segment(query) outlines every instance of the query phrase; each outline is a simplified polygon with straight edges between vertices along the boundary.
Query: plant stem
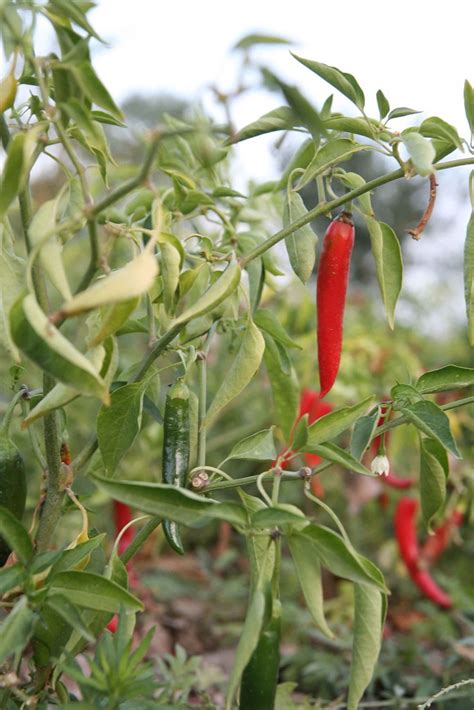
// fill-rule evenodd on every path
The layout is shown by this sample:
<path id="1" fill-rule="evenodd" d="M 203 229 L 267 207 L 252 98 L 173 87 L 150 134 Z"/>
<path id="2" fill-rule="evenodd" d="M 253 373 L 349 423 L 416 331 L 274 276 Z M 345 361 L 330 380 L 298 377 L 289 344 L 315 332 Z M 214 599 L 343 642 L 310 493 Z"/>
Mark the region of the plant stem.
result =
<path id="1" fill-rule="evenodd" d="M 358 197 L 371 191 L 380 186 L 404 177 L 404 170 L 400 169 L 374 179 L 334 200 L 318 205 L 300 218 L 283 228 L 260 244 L 246 255 L 240 262 L 242 267 L 244 267 L 256 258 L 259 257 L 280 241 L 307 224 L 319 216 L 326 214 Z M 457 167 L 465 166 L 474 164 L 474 157 L 444 162 L 434 166 L 436 170 L 442 170 Z"/>
<path id="2" fill-rule="evenodd" d="M 389 430 L 407 422 L 407 418 L 404 414 L 382 425 L 376 429 L 372 437 L 375 438 L 381 434 Z M 474 403 L 474 396 L 469 397 L 447 403 L 439 406 L 443 411 L 447 411 Z"/>
<path id="3" fill-rule="evenodd" d="M 197 364 L 199 391 L 198 427 L 198 449 L 197 466 L 204 466 L 206 462 L 206 428 L 203 422 L 206 416 L 207 402 L 207 360 L 205 352 L 199 352 L 197 358 Z"/>
<path id="4" fill-rule="evenodd" d="M 130 544 L 122 554 L 120 557 L 121 561 L 126 565 L 130 560 L 141 548 L 151 534 L 162 522 L 162 518 L 153 515 L 146 523 L 135 536 Z"/>
<path id="5" fill-rule="evenodd" d="M 264 473 L 264 475 L 260 474 L 234 479 L 230 481 L 220 481 L 209 485 L 202 489 L 206 493 L 212 490 L 218 490 L 238 487 L 251 485 L 256 483 L 259 476 L 263 482 L 274 480 L 274 470 L 269 471 Z M 304 479 L 299 471 L 283 471 L 280 476 L 280 480 L 298 480 L 303 481 Z M 314 469 L 313 475 L 317 475 L 331 466 L 333 462 L 327 462 Z"/>
<path id="6" fill-rule="evenodd" d="M 131 382 L 137 382 L 141 380 L 156 359 L 166 348 L 171 341 L 175 338 L 182 328 L 184 328 L 186 324 L 180 323 L 180 324 L 173 326 L 160 337 L 148 354 L 145 355 L 135 375 L 132 377 Z"/>

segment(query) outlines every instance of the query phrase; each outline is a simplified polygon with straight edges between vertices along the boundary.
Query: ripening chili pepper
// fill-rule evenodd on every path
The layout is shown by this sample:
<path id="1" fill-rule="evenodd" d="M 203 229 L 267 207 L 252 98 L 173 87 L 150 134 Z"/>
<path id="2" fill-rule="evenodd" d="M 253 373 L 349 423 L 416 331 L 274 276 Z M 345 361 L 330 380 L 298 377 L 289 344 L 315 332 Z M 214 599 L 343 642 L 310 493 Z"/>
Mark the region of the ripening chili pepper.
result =
<path id="1" fill-rule="evenodd" d="M 21 519 L 25 508 L 27 490 L 24 461 L 16 447 L 9 438 L 9 428 L 14 409 L 23 392 L 19 392 L 12 400 L 6 411 L 0 430 L 0 505 L 10 511 L 16 518 Z M 4 565 L 11 551 L 4 539 L 0 537 L 0 567 Z"/>
<path id="2" fill-rule="evenodd" d="M 390 487 L 397 489 L 407 489 L 413 486 L 415 482 L 415 479 L 410 477 L 404 478 L 400 478 L 396 475 L 391 473 L 387 473 L 389 474 L 379 477 L 381 481 Z"/>
<path id="3" fill-rule="evenodd" d="M 448 546 L 452 537 L 453 531 L 462 524 L 464 517 L 462 512 L 458 510 L 454 510 L 450 517 L 443 522 L 434 530 L 432 535 L 428 536 L 424 544 L 422 545 L 420 555 L 424 562 L 428 564 L 432 562 L 438 558 Z"/>
<path id="4" fill-rule="evenodd" d="M 177 381 L 170 390 L 166 399 L 164 419 L 162 467 L 163 471 L 163 479 L 165 483 L 180 487 L 185 485 L 189 467 L 190 447 L 189 390 L 183 382 Z M 178 525 L 175 521 L 163 520 L 163 531 L 168 542 L 173 549 L 180 554 L 185 554 Z"/>
<path id="5" fill-rule="evenodd" d="M 308 389 L 304 389 L 301 395 L 298 416 L 294 426 L 295 426 L 301 417 L 308 413 L 308 424 L 311 424 L 321 417 L 331 412 L 333 408 L 330 404 L 321 400 L 319 392 Z M 314 476 L 311 479 L 311 489 L 314 495 L 318 497 L 323 497 L 324 493 L 324 489 L 318 477 Z M 321 463 L 321 459 L 317 454 L 305 453 L 304 457 L 306 465 L 313 468 Z M 280 465 L 281 469 L 286 469 L 288 465 L 288 459 L 294 454 L 291 450 L 286 453 Z"/>
<path id="6" fill-rule="evenodd" d="M 428 571 L 422 568 L 422 562 L 416 532 L 416 515 L 418 508 L 418 501 L 405 496 L 399 500 L 395 514 L 395 532 L 401 555 L 412 580 L 424 595 L 435 603 L 444 608 L 449 608 L 453 605 L 451 599 L 437 584 L 430 575 Z"/>
<path id="7" fill-rule="evenodd" d="M 350 264 L 351 256 L 354 243 L 354 228 L 350 212 L 342 212 L 340 216 L 331 222 L 325 234 L 318 270 L 317 281 L 317 340 L 320 386 L 322 399 L 331 389 L 336 379 L 340 365 L 343 330 L 343 323 Z"/>
<path id="8" fill-rule="evenodd" d="M 261 632 L 260 638 L 257 646 L 243 673 L 241 682 L 239 708 L 243 710 L 273 710 L 275 702 L 280 661 L 280 652 L 281 618 L 280 603 L 274 599 L 273 604 L 274 609 L 271 619 Z"/>

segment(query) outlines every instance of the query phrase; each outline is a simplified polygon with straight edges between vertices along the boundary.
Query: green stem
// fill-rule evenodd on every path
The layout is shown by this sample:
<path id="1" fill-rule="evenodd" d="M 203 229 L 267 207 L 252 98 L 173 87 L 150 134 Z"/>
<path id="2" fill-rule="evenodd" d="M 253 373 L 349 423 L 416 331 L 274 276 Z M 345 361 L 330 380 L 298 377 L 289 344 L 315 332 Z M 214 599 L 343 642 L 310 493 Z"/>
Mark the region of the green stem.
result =
<path id="1" fill-rule="evenodd" d="M 261 256 L 272 247 L 283 239 L 315 219 L 317 217 L 328 213 L 354 199 L 373 190 L 378 187 L 404 177 L 404 170 L 400 169 L 379 177 L 349 192 L 338 198 L 326 203 L 318 205 L 300 218 L 296 220 L 267 239 L 246 255 L 241 261 L 242 268 L 256 258 Z M 434 165 L 435 170 L 441 170 L 470 165 L 474 164 L 474 158 L 464 158 Z"/>
<path id="2" fill-rule="evenodd" d="M 375 438 L 381 434 L 391 429 L 401 425 L 408 421 L 406 415 L 402 415 L 386 423 L 385 423 L 376 429 L 372 438 Z M 447 403 L 439 406 L 443 411 L 447 411 L 474 403 L 474 396 L 473 396 Z"/>
<path id="3" fill-rule="evenodd" d="M 141 548 L 153 531 L 161 524 L 162 518 L 155 516 L 150 518 L 147 522 L 139 531 L 135 536 L 130 544 L 122 554 L 120 558 L 123 564 L 127 564 L 130 560 Z"/>
<path id="4" fill-rule="evenodd" d="M 274 470 L 269 471 L 264 473 L 264 475 L 260 474 L 234 479 L 230 481 L 220 481 L 207 486 L 202 490 L 206 493 L 210 491 L 246 486 L 251 485 L 256 483 L 259 476 L 263 483 L 272 481 L 274 477 Z M 283 471 L 280 476 L 280 480 L 304 480 L 299 471 Z M 331 466 L 333 462 L 327 462 L 320 465 L 314 469 L 313 475 L 317 475 Z"/>
<path id="5" fill-rule="evenodd" d="M 145 355 L 136 373 L 131 380 L 131 382 L 137 382 L 141 380 L 153 363 L 163 352 L 169 344 L 187 324 L 180 324 L 173 326 L 160 337 L 148 354 Z"/>
<path id="6" fill-rule="evenodd" d="M 9 429 L 14 410 L 18 402 L 24 397 L 27 390 L 24 386 L 19 391 L 15 393 L 6 410 L 1 424 L 0 431 L 4 437 L 8 438 L 9 434 Z"/>
<path id="7" fill-rule="evenodd" d="M 207 406 L 207 361 L 206 354 L 202 352 L 197 355 L 197 363 L 199 390 L 198 426 L 198 449 L 197 466 L 204 466 L 206 462 L 206 428 L 204 424 Z"/>

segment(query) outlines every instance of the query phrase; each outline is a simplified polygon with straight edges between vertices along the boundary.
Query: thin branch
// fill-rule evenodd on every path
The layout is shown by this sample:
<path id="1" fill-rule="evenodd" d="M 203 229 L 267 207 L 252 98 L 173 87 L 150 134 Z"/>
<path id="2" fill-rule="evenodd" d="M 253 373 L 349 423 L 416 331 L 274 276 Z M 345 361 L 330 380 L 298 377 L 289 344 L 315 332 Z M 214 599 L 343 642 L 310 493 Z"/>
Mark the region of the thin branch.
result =
<path id="1" fill-rule="evenodd" d="M 414 240 L 419 240 L 432 214 L 435 203 L 437 191 L 437 185 L 435 175 L 433 174 L 429 176 L 430 186 L 430 191 L 428 204 L 419 222 L 415 228 L 406 230 L 407 233 L 411 235 Z"/>

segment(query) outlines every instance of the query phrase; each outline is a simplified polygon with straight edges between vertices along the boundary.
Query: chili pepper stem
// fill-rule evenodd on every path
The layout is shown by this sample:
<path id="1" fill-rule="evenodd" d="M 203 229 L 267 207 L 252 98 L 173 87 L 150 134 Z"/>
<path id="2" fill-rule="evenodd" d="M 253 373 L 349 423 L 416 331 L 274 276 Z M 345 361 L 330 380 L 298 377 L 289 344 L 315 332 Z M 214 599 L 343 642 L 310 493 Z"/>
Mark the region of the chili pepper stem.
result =
<path id="1" fill-rule="evenodd" d="M 204 466 L 206 461 L 206 428 L 204 424 L 204 420 L 206 415 L 207 403 L 207 358 L 206 353 L 200 352 L 197 356 L 197 366 L 199 386 L 198 433 L 198 455 L 197 460 L 198 466 Z"/>

